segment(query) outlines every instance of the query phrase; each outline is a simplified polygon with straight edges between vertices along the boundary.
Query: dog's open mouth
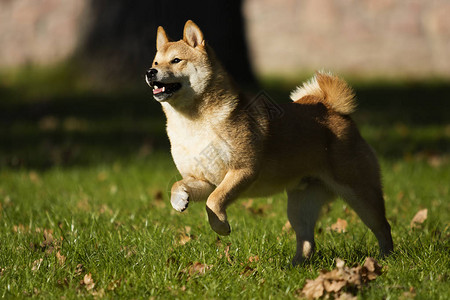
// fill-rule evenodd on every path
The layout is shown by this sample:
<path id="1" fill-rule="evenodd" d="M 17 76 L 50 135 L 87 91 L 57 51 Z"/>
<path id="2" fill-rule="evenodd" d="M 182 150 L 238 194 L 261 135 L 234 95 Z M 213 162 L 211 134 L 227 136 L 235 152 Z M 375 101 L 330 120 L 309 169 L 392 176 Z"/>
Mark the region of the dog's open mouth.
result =
<path id="1" fill-rule="evenodd" d="M 178 83 L 164 83 L 156 81 L 152 83 L 153 91 L 153 95 L 156 96 L 169 96 L 180 89 L 182 84 Z"/>

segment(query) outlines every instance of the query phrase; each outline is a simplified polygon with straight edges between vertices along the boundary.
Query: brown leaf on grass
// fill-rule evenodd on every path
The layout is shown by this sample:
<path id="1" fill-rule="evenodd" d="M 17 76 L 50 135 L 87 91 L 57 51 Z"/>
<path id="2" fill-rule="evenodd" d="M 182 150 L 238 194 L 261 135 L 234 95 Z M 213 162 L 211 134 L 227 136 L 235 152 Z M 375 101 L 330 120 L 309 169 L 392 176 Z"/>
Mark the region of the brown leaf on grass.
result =
<path id="1" fill-rule="evenodd" d="M 337 223 L 332 224 L 331 226 L 331 230 L 341 233 L 347 232 L 346 231 L 346 229 L 348 225 L 347 221 L 343 219 L 338 218 L 336 222 Z"/>
<path id="2" fill-rule="evenodd" d="M 13 231 L 16 233 L 24 233 L 28 231 L 23 224 L 18 224 L 20 225 L 14 225 L 13 227 Z"/>
<path id="3" fill-rule="evenodd" d="M 103 298 L 105 295 L 105 290 L 102 288 L 101 288 L 97 290 L 93 290 L 91 293 L 92 296 L 94 296 L 94 299 Z"/>
<path id="4" fill-rule="evenodd" d="M 324 283 L 324 287 L 326 291 L 330 293 L 333 292 L 337 292 L 341 290 L 347 283 L 345 280 L 334 280 L 328 281 L 330 280 L 325 280 Z"/>
<path id="5" fill-rule="evenodd" d="M 53 230 L 51 229 L 44 229 L 43 236 L 44 239 L 39 246 L 40 246 L 41 250 L 46 252 L 45 253 L 48 255 L 52 253 L 56 250 L 60 248 L 61 244 L 61 241 L 53 237 Z"/>
<path id="6" fill-rule="evenodd" d="M 189 226 L 185 226 L 184 231 L 182 230 L 179 235 L 178 239 L 176 243 L 178 245 L 184 245 L 192 240 L 194 240 L 198 237 L 194 236 L 196 235 L 190 234 L 191 230 L 191 227 Z"/>
<path id="7" fill-rule="evenodd" d="M 350 294 L 352 293 L 343 292 L 345 293 L 341 293 L 337 298 L 334 299 L 339 300 L 357 300 L 357 296 Z"/>
<path id="8" fill-rule="evenodd" d="M 95 283 L 92 277 L 92 275 L 91 273 L 87 273 L 80 282 L 81 285 L 85 286 L 86 290 L 89 291 L 94 289 Z"/>
<path id="9" fill-rule="evenodd" d="M 105 171 L 100 171 L 97 175 L 97 180 L 101 182 L 102 182 L 108 179 L 109 175 L 109 173 Z"/>
<path id="10" fill-rule="evenodd" d="M 259 256 L 255 255 L 256 256 L 250 256 L 248 260 L 250 262 L 258 262 L 259 260 Z"/>
<path id="11" fill-rule="evenodd" d="M 336 268 L 330 271 L 322 271 L 316 279 L 312 280 L 308 280 L 302 290 L 302 294 L 309 299 L 317 299 L 323 296 L 332 297 L 335 299 L 355 299 L 354 295 L 349 293 L 349 291 L 355 292 L 365 284 L 374 279 L 381 274 L 381 266 L 373 258 L 368 257 L 362 267 L 358 265 L 354 267 L 350 268 L 345 265 L 344 261 L 338 258 L 336 260 Z"/>
<path id="12" fill-rule="evenodd" d="M 319 275 L 320 276 L 313 280 L 307 279 L 306 283 L 302 290 L 302 293 L 306 298 L 311 299 L 317 299 L 321 297 L 324 293 L 324 284 L 323 286 L 324 279 Z"/>
<path id="13" fill-rule="evenodd" d="M 259 257 L 259 256 L 254 255 L 256 256 L 250 256 L 247 263 L 241 263 L 239 264 L 245 268 L 239 274 L 247 277 L 256 273 L 257 271 L 255 270 L 256 268 L 254 263 L 258 262 L 260 260 Z"/>
<path id="14" fill-rule="evenodd" d="M 63 266 L 65 264 L 66 258 L 63 254 L 62 256 L 59 250 L 57 253 L 56 251 L 56 257 L 58 262 L 60 266 Z"/>
<path id="15" fill-rule="evenodd" d="M 369 281 L 373 280 L 377 277 L 382 274 L 382 267 L 375 259 L 371 257 L 367 257 L 365 262 L 363 266 L 362 272 L 363 278 L 365 275 Z"/>
<path id="16" fill-rule="evenodd" d="M 226 245 L 224 252 L 228 262 L 231 264 L 233 264 L 233 262 L 230 255 L 229 250 L 230 252 L 230 247 L 231 243 L 227 243 L 227 247 Z"/>
<path id="17" fill-rule="evenodd" d="M 110 216 L 114 215 L 113 214 L 113 212 L 111 208 L 106 204 L 102 204 L 100 207 L 99 212 L 101 214 L 106 214 Z"/>
<path id="18" fill-rule="evenodd" d="M 57 281 L 57 285 L 60 287 L 65 287 L 65 288 L 69 287 L 69 279 L 68 281 L 67 277 L 62 278 L 64 279 L 58 279 Z"/>
<path id="19" fill-rule="evenodd" d="M 125 258 L 129 258 L 137 253 L 136 246 L 137 245 L 132 245 L 134 246 L 123 246 L 120 248 L 125 257 Z"/>
<path id="20" fill-rule="evenodd" d="M 256 272 L 254 267 L 247 265 L 245 265 L 243 270 L 240 273 L 240 275 L 242 275 L 246 277 L 248 277 Z"/>
<path id="21" fill-rule="evenodd" d="M 34 272 L 38 270 L 39 270 L 40 267 L 42 263 L 43 259 L 41 258 L 42 259 L 35 260 L 32 265 L 32 269 L 30 269 Z"/>
<path id="22" fill-rule="evenodd" d="M 191 263 L 185 270 L 185 274 L 186 272 L 189 276 L 198 275 L 203 275 L 209 270 L 212 268 L 212 265 L 203 264 L 199 262 L 193 262 L 195 263 Z"/>
<path id="23" fill-rule="evenodd" d="M 89 203 L 89 198 L 87 197 L 82 197 L 77 203 L 76 205 L 78 210 L 85 211 L 90 211 L 91 209 L 91 207 Z"/>
<path id="24" fill-rule="evenodd" d="M 49 230 L 45 229 L 43 234 L 44 240 L 41 244 L 41 247 L 46 247 L 52 245 L 54 241 L 53 234 L 53 230 Z"/>
<path id="25" fill-rule="evenodd" d="M 84 266 L 82 264 L 78 264 L 76 267 L 76 268 L 74 272 L 74 277 L 80 276 L 84 271 Z"/>
<path id="26" fill-rule="evenodd" d="M 420 225 L 424 223 L 427 218 L 428 209 L 423 209 L 418 211 L 411 221 L 410 226 L 412 229 L 415 228 L 420 227 Z"/>
<path id="27" fill-rule="evenodd" d="M 36 183 L 40 183 L 41 181 L 39 176 L 37 172 L 33 171 L 30 171 L 28 175 L 29 175 L 29 178 L 31 182 Z"/>
<path id="28" fill-rule="evenodd" d="M 120 279 L 113 280 L 108 284 L 107 289 L 111 291 L 115 290 L 116 288 L 120 287 L 122 280 L 122 278 L 118 278 Z"/>
<path id="29" fill-rule="evenodd" d="M 403 294 L 398 298 L 401 300 L 406 299 L 404 300 L 408 299 L 412 299 L 415 298 L 416 294 L 416 292 L 414 288 L 414 287 L 411 286 L 409 290 L 410 291 L 403 292 Z"/>
<path id="30" fill-rule="evenodd" d="M 177 241 L 177 245 L 182 246 L 186 244 L 191 241 L 191 237 L 189 235 L 185 234 L 180 234 L 180 235 Z"/>

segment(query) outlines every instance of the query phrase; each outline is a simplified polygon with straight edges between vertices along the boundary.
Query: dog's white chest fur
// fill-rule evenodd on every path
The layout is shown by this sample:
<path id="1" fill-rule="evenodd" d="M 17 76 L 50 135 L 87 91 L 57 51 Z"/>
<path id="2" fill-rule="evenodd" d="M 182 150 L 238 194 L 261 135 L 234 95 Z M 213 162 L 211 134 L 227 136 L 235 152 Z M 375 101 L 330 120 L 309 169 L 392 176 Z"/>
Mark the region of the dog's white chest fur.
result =
<path id="1" fill-rule="evenodd" d="M 229 160 L 231 153 L 231 148 L 225 140 L 220 136 L 220 132 L 214 130 L 214 126 L 207 122 L 196 121 L 190 120 L 174 111 L 168 112 L 166 108 L 168 121 L 167 126 L 167 131 L 171 144 L 171 150 L 174 161 L 178 169 L 183 177 L 192 176 L 196 178 L 205 180 L 217 186 L 223 179 L 228 169 Z"/>

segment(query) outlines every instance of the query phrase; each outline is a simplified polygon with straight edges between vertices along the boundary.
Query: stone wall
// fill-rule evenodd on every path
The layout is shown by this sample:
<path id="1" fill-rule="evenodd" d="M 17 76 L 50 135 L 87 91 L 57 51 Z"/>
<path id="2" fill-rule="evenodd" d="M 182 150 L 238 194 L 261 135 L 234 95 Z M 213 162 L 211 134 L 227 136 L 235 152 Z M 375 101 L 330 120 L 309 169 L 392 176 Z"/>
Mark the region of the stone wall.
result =
<path id="1" fill-rule="evenodd" d="M 42 65 L 54 63 L 69 57 L 75 50 L 82 34 L 83 22 L 83 17 L 87 7 L 88 0 L 0 0 L 0 67 L 4 68 L 30 64 L 35 64 Z"/>
<path id="2" fill-rule="evenodd" d="M 397 76 L 421 78 L 431 76 L 450 77 L 450 1 L 445 0 L 273 0 L 246 0 L 244 7 L 244 14 L 247 20 L 247 31 L 252 58 L 257 72 L 262 73 L 296 73 L 324 68 L 357 75 L 388 77 Z"/>
<path id="3" fill-rule="evenodd" d="M 431 76 L 450 77 L 450 1 L 445 0 L 289 0 L 245 0 L 243 10 L 246 20 L 247 35 L 253 63 L 256 71 L 263 74 L 296 74 L 324 68 L 347 74 L 387 77 L 400 76 L 421 78 Z M 11 67 L 29 64 L 51 64 L 65 59 L 73 54 L 83 37 L 83 30 L 86 24 L 91 0 L 0 0 L 0 68 Z"/>

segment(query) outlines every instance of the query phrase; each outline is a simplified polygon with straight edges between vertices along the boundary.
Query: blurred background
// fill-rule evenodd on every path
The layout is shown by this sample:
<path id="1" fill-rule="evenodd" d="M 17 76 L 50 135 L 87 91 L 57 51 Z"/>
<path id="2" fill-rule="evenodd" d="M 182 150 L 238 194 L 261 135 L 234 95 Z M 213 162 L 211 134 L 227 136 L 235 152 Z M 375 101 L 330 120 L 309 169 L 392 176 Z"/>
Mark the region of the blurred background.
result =
<path id="1" fill-rule="evenodd" d="M 197 23 L 223 63 L 241 87 L 252 93 L 264 89 L 277 101 L 287 101 L 290 90 L 320 69 L 330 70 L 346 79 L 355 86 L 360 106 L 355 118 L 362 126 L 363 133 L 380 154 L 388 158 L 410 157 L 434 161 L 447 161 L 450 147 L 450 2 L 446 0 L 421 1 L 417 0 L 340 0 L 336 1 L 316 0 L 175 1 L 65 0 L 3 0 L 0 4 L 0 167 L 15 168 L 43 168 L 105 162 L 151 155 L 156 151 L 168 151 L 169 147 L 164 131 L 164 117 L 158 103 L 154 101 L 142 77 L 155 55 L 155 37 L 157 25 L 162 25 L 173 39 L 180 39 L 185 21 L 191 19 Z"/>

